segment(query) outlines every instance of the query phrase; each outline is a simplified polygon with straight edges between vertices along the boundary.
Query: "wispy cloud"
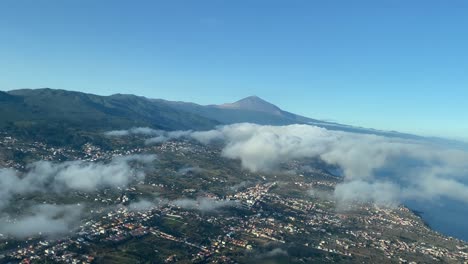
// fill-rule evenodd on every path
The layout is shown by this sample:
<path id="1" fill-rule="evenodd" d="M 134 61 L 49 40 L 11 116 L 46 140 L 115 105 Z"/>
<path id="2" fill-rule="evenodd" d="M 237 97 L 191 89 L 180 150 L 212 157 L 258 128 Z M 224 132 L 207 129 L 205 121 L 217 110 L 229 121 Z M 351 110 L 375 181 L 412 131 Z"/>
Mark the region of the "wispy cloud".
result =
<path id="1" fill-rule="evenodd" d="M 31 193 L 36 192 L 52 192 L 59 193 L 70 190 L 89 192 L 95 191 L 102 188 L 127 186 L 133 180 L 140 180 L 144 178 L 144 173 L 140 170 L 132 168 L 131 163 L 134 162 L 147 164 L 153 161 L 157 157 L 154 155 L 133 155 L 129 156 L 116 157 L 108 163 L 76 161 L 57 163 L 46 161 L 41 161 L 30 164 L 27 169 L 27 173 L 20 173 L 11 169 L 0 169 L 0 209 L 8 205 L 14 195 Z"/>
<path id="2" fill-rule="evenodd" d="M 70 232 L 78 225 L 82 211 L 82 207 L 77 205 L 61 205 L 41 204 L 30 208 L 31 212 L 19 217 L 12 218 L 7 216 L 0 218 L 0 233 L 11 236 L 22 238 L 28 237 L 36 235 L 51 236 L 68 233 Z"/>
<path id="3" fill-rule="evenodd" d="M 195 167 L 189 166 L 191 167 L 184 167 L 178 170 L 177 173 L 180 175 L 185 175 L 193 173 L 200 173 L 205 171 L 205 170 L 199 167 Z"/>
<path id="4" fill-rule="evenodd" d="M 115 130 L 106 132 L 105 135 L 110 136 L 118 136 L 137 135 L 150 135 L 150 136 L 163 134 L 165 132 L 161 130 L 157 130 L 146 127 L 135 127 L 137 128 L 133 128 L 126 130 Z"/>
<path id="5" fill-rule="evenodd" d="M 143 199 L 144 200 L 141 200 L 134 202 L 131 203 L 127 206 L 130 211 L 146 211 L 156 207 L 157 203 L 155 203 L 155 202 Z"/>
<path id="6" fill-rule="evenodd" d="M 187 209 L 192 209 L 199 210 L 203 212 L 207 212 L 214 211 L 221 208 L 226 207 L 231 207 L 236 206 L 239 204 L 235 201 L 227 200 L 219 200 L 205 197 L 201 197 L 195 200 L 193 199 L 182 199 L 174 200 L 170 202 L 169 203 L 182 208 Z"/>

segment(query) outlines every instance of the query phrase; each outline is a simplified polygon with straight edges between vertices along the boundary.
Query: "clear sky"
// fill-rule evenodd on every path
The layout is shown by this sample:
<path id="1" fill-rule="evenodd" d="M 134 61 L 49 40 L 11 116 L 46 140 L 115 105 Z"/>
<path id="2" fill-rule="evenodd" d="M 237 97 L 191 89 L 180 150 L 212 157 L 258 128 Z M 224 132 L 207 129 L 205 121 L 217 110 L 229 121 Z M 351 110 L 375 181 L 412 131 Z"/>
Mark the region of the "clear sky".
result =
<path id="1" fill-rule="evenodd" d="M 382 129 L 468 139 L 468 1 L 462 0 L 439 1 L 423 0 L 316 1 L 310 0 L 211 0 L 122 1 L 114 0 L 2 0 L 0 6 L 0 90 L 46 87 L 75 90 L 105 95 L 116 93 L 132 93 L 149 97 L 209 104 L 234 101 L 249 95 L 257 95 L 289 111 L 315 118 L 338 121 L 342 123 Z"/>

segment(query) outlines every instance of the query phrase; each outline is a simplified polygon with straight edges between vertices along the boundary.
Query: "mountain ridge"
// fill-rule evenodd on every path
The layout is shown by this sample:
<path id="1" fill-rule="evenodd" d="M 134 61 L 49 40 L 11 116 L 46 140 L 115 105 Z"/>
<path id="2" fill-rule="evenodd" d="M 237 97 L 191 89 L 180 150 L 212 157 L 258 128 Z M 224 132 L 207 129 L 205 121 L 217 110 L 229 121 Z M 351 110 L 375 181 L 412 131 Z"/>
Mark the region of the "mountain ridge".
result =
<path id="1" fill-rule="evenodd" d="M 282 110 L 280 108 L 273 104 L 259 97 L 254 95 L 255 96 L 249 96 L 239 100 L 233 103 L 226 103 L 219 105 L 216 107 L 223 108 L 240 109 L 256 111 L 263 112 L 280 115 Z"/>
<path id="2" fill-rule="evenodd" d="M 78 144 L 84 141 L 89 133 L 101 133 L 108 130 L 123 129 L 142 126 L 166 130 L 186 130 L 191 129 L 204 130 L 213 128 L 221 123 L 190 113 L 181 111 L 162 104 L 156 104 L 147 98 L 134 95 L 117 95 L 103 96 L 80 92 L 45 88 L 40 89 L 21 89 L 0 93 L 0 130 L 6 131 L 29 138 L 48 141 L 50 143 L 59 145 L 74 141 Z"/>
<path id="3" fill-rule="evenodd" d="M 280 125 L 303 124 L 313 125 L 333 130 L 419 140 L 423 139 L 433 142 L 459 145 L 460 142 L 442 138 L 430 138 L 404 133 L 357 127 L 300 116 L 283 110 L 277 106 L 257 96 L 249 96 L 232 103 L 228 103 L 217 105 L 200 105 L 192 102 L 172 101 L 160 99 L 155 99 L 129 94 L 115 94 L 104 96 L 81 92 L 47 88 L 38 89 L 22 89 L 7 91 L 0 91 L 0 129 L 19 131 L 27 130 L 29 135 L 42 134 L 55 134 L 70 130 L 86 130 L 101 131 L 117 129 L 127 129 L 131 127 L 144 126 L 166 130 L 206 130 L 214 128 L 218 125 L 248 122 L 263 125 Z M 461 143 L 467 150 L 468 144 Z M 51 132 L 43 127 L 51 128 L 53 132 Z"/>

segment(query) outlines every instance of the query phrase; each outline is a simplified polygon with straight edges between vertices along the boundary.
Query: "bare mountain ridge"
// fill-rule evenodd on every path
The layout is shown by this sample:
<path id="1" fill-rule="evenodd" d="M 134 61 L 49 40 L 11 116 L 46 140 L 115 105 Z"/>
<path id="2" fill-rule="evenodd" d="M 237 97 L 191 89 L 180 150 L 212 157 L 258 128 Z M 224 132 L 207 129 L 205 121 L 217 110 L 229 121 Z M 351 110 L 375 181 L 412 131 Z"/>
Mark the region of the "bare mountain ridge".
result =
<path id="1" fill-rule="evenodd" d="M 282 111 L 280 108 L 275 105 L 264 100 L 257 96 L 250 96 L 233 103 L 227 103 L 216 106 L 219 108 L 232 109 L 241 109 L 255 111 L 264 112 L 277 115 L 281 115 Z"/>

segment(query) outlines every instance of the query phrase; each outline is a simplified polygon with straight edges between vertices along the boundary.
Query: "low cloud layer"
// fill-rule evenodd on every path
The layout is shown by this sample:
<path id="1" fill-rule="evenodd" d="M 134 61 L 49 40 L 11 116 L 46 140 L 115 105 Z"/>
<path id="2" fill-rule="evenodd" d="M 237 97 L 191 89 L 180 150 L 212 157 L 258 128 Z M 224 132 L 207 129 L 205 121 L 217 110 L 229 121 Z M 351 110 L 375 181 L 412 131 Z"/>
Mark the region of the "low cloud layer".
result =
<path id="1" fill-rule="evenodd" d="M 106 132 L 105 135 L 110 136 L 118 136 L 137 135 L 159 135 L 160 133 L 164 133 L 164 131 L 152 129 L 147 127 L 137 127 L 127 130 L 115 130 Z"/>
<path id="2" fill-rule="evenodd" d="M 146 200 L 142 200 L 134 202 L 131 203 L 127 206 L 130 211 L 146 211 L 151 209 L 155 207 L 156 205 L 156 203 L 152 201 Z"/>
<path id="3" fill-rule="evenodd" d="M 177 174 L 182 175 L 186 175 L 190 174 L 201 173 L 205 171 L 205 170 L 199 167 L 183 167 L 177 171 Z"/>
<path id="4" fill-rule="evenodd" d="M 308 125 L 272 126 L 261 126 L 249 124 L 236 124 L 218 129 L 227 143 L 222 153 L 226 157 L 241 160 L 243 166 L 252 171 L 270 171 L 276 169 L 278 164 L 294 159 L 313 158 L 319 157 L 328 164 L 340 167 L 344 175 L 344 182 L 338 185 L 335 191 L 335 197 L 341 201 L 372 201 L 381 204 L 393 204 L 406 199 L 412 199 L 431 200 L 443 197 L 458 200 L 468 203 L 468 153 L 458 150 L 444 148 L 427 143 L 379 136 L 348 133 L 328 130 Z"/>
<path id="5" fill-rule="evenodd" d="M 156 155 L 131 155 L 115 157 L 109 163 L 76 161 L 57 163 L 46 161 L 41 161 L 30 164 L 25 173 L 20 173 L 12 169 L 0 169 L 0 212 L 11 203 L 16 195 L 27 195 L 33 193 L 54 193 L 58 194 L 73 191 L 92 192 L 103 188 L 124 187 L 134 180 L 143 180 L 144 172 L 132 165 L 145 165 L 155 160 Z M 67 233 L 79 223 L 82 207 L 74 205 L 59 205 L 39 204 L 26 209 L 29 213 L 18 217 L 4 214 L 0 218 L 0 233 L 11 236 L 22 238 L 37 235 L 52 236 Z M 143 207 L 145 204 L 138 204 L 133 207 Z"/>
<path id="6" fill-rule="evenodd" d="M 30 208 L 31 212 L 18 218 L 4 217 L 0 218 L 0 233 L 6 235 L 22 238 L 28 237 L 32 235 L 37 235 L 54 236 L 60 234 L 64 234 L 69 232 L 75 228 L 79 222 L 80 216 L 82 212 L 81 206 L 73 205 L 59 205 L 43 204 Z"/>
<path id="7" fill-rule="evenodd" d="M 372 201 L 381 204 L 394 204 L 406 199 L 434 200 L 443 197 L 458 200 L 468 203 L 468 153 L 459 150 L 449 149 L 427 143 L 387 137 L 332 131 L 317 127 L 305 125 L 275 126 L 261 126 L 249 124 L 236 124 L 218 129 L 227 143 L 222 153 L 226 157 L 241 160 L 243 166 L 252 171 L 270 171 L 276 169 L 278 164 L 294 159 L 311 158 L 318 157 L 329 164 L 340 167 L 344 175 L 344 182 L 338 185 L 335 191 L 335 197 L 341 201 Z"/>
<path id="8" fill-rule="evenodd" d="M 372 135 L 333 131 L 309 125 L 266 126 L 244 123 L 222 126 L 214 130 L 198 132 L 185 131 L 166 132 L 146 141 L 149 143 L 160 142 L 181 137 L 190 138 L 205 144 L 215 141 L 224 141 L 223 156 L 227 158 L 240 160 L 243 167 L 253 172 L 266 172 L 276 170 L 281 163 L 296 159 L 319 158 L 328 164 L 339 167 L 344 177 L 344 182 L 338 185 L 335 191 L 335 198 L 341 201 L 371 201 L 383 204 L 394 204 L 406 199 L 431 200 L 442 198 L 448 198 L 468 203 L 468 153 L 459 149 L 450 149 L 426 142 Z"/>
<path id="9" fill-rule="evenodd" d="M 0 209 L 9 204 L 13 196 L 37 192 L 52 192 L 59 193 L 71 190 L 90 192 L 98 189 L 112 187 L 122 187 L 126 186 L 133 180 L 141 180 L 145 177 L 143 172 L 132 168 L 131 163 L 135 162 L 145 164 L 149 163 L 155 159 L 155 155 L 132 155 L 128 156 L 117 157 L 108 163 L 104 163 L 76 161 L 57 163 L 46 161 L 41 161 L 30 164 L 27 169 L 27 172 L 22 174 L 12 169 L 0 169 Z"/>
<path id="10" fill-rule="evenodd" d="M 146 127 L 137 127 L 126 130 L 115 130 L 106 132 L 105 135 L 112 137 L 125 136 L 132 135 L 136 135 L 151 136 L 145 140 L 145 144 L 156 144 L 165 142 L 172 139 L 176 139 L 184 137 L 190 137 L 194 133 L 198 133 L 191 130 L 183 131 L 171 131 L 157 130 Z"/>
<path id="11" fill-rule="evenodd" d="M 265 253 L 260 256 L 260 258 L 264 257 L 271 258 L 281 256 L 288 256 L 288 252 L 285 250 L 280 248 L 276 248 L 272 250 Z"/>
<path id="12" fill-rule="evenodd" d="M 169 203 L 185 209 L 192 209 L 199 210 L 203 212 L 209 212 L 214 211 L 220 209 L 224 207 L 231 207 L 236 206 L 239 204 L 235 201 L 225 200 L 220 200 L 203 197 L 202 197 L 195 200 L 193 199 L 180 199 L 172 201 Z"/>

